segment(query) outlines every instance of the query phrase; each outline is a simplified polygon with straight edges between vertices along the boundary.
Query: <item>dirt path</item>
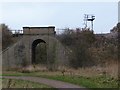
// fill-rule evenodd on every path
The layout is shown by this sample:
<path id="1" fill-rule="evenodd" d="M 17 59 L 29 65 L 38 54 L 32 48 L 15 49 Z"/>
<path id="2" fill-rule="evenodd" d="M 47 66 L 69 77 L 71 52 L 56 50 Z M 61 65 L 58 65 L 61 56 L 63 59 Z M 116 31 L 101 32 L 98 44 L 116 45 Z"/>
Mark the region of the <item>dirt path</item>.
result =
<path id="1" fill-rule="evenodd" d="M 1 78 L 6 78 L 15 79 L 26 80 L 40 83 L 45 84 L 49 86 L 51 86 L 55 88 L 84 88 L 82 87 L 81 87 L 77 85 L 72 84 L 60 81 L 47 79 L 45 78 L 36 77 L 26 76 L 4 76 Z M 88 89 L 86 89 L 86 90 L 87 90 Z M 85 89 L 84 89 L 84 90 L 85 90 Z"/>

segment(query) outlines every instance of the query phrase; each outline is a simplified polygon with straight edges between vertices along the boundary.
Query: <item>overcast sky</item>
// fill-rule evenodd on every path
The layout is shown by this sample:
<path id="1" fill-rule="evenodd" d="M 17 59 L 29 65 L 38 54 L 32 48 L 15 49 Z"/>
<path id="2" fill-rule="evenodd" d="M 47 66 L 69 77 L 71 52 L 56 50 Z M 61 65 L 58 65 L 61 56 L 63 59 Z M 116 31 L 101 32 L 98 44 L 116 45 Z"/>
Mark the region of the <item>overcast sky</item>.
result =
<path id="1" fill-rule="evenodd" d="M 27 26 L 49 26 L 51 25 L 56 27 L 57 28 L 65 28 L 67 27 L 72 28 L 76 28 L 80 27 L 83 28 L 84 26 L 83 24 L 84 14 L 91 14 L 95 15 L 94 28 L 94 32 L 97 33 L 103 33 L 108 32 L 117 24 L 118 20 L 118 3 L 116 2 L 3 2 L 1 8 L 2 13 L 1 11 L 0 23 L 4 23 L 8 25 L 11 29 L 22 29 L 22 27 Z M 88 26 L 90 26 L 89 24 Z"/>

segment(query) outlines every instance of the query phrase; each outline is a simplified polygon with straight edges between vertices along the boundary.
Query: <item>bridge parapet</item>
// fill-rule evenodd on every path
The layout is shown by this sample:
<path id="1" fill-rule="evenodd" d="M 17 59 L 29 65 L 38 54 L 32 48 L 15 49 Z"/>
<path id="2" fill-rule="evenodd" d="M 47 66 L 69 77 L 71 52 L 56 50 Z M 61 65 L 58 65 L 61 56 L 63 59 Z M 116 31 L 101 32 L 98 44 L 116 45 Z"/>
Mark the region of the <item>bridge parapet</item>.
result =
<path id="1" fill-rule="evenodd" d="M 55 27 L 53 26 L 49 26 L 51 27 L 23 27 L 23 34 L 26 35 L 36 35 L 40 34 L 41 36 L 41 34 L 48 35 L 55 35 Z"/>

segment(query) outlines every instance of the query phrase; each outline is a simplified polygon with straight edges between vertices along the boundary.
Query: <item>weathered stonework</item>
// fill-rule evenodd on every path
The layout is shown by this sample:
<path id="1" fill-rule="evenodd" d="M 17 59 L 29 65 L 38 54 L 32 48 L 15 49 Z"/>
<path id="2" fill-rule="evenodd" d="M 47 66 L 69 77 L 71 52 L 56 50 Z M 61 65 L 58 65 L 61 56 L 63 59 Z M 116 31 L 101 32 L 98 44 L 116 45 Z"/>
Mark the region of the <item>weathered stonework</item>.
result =
<path id="1" fill-rule="evenodd" d="M 67 59 L 66 60 L 65 50 L 61 43 L 55 38 L 55 27 L 23 27 L 23 37 L 16 43 L 12 46 L 5 50 L 2 54 L 3 58 L 2 59 L 3 63 L 2 61 L 3 70 L 14 68 L 20 68 L 27 65 L 31 65 L 32 63 L 32 45 L 34 41 L 39 39 L 44 41 L 45 43 L 46 41 L 47 49 L 47 60 L 49 61 L 53 59 L 57 60 L 56 61 L 56 64 L 65 62 Z"/>

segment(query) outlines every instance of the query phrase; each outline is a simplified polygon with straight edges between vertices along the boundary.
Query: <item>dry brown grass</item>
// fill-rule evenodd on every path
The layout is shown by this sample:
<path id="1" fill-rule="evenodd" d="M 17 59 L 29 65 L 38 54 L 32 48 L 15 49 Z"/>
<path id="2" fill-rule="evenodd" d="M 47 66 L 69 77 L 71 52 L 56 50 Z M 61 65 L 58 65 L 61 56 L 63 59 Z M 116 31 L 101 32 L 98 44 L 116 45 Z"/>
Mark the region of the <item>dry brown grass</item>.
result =
<path id="1" fill-rule="evenodd" d="M 42 71 L 47 71 L 47 68 L 45 66 L 41 65 L 30 65 L 28 66 L 23 68 L 17 71 L 24 72 L 24 73 L 27 72 L 25 73 L 32 72 L 36 72 L 40 71 L 44 72 Z"/>
<path id="2" fill-rule="evenodd" d="M 74 76 L 75 75 L 84 76 L 91 77 L 95 76 L 108 75 L 115 78 L 118 78 L 118 63 L 117 62 L 113 62 L 111 63 L 107 63 L 104 67 L 98 66 L 91 67 L 89 68 L 90 67 L 76 69 L 70 68 L 65 67 L 59 68 L 59 71 L 63 74 L 62 72 L 64 71 L 64 75 L 70 75 Z"/>
<path id="3" fill-rule="evenodd" d="M 39 72 L 37 73 L 42 72 L 39 74 L 45 75 L 43 74 L 52 75 L 61 75 L 66 76 L 64 75 L 77 76 L 75 75 L 84 76 L 90 77 L 99 76 L 105 75 L 109 76 L 108 75 L 115 78 L 118 78 L 118 62 L 108 62 L 110 63 L 106 63 L 104 67 L 98 66 L 91 67 L 89 68 L 90 67 L 76 69 L 70 68 L 63 66 L 59 66 L 58 70 L 56 71 L 52 71 L 52 72 L 48 70 L 45 66 L 41 65 L 33 65 L 23 68 L 17 71 L 24 73 L 37 72 Z"/>
<path id="4" fill-rule="evenodd" d="M 104 69 L 108 75 L 111 75 L 113 77 L 118 77 L 118 61 L 110 61 L 112 62 L 107 63 L 105 68 Z"/>

